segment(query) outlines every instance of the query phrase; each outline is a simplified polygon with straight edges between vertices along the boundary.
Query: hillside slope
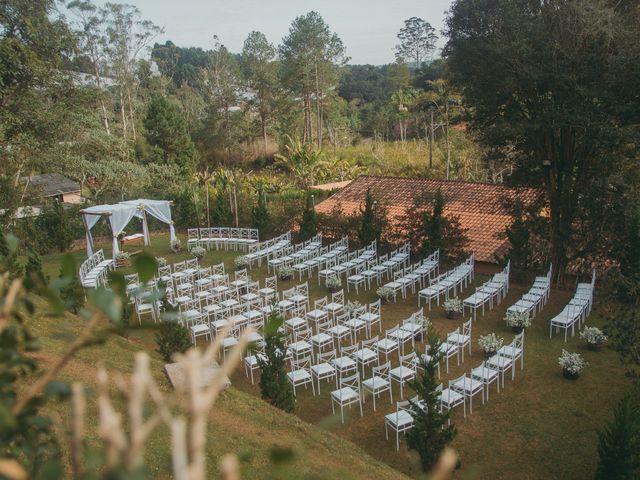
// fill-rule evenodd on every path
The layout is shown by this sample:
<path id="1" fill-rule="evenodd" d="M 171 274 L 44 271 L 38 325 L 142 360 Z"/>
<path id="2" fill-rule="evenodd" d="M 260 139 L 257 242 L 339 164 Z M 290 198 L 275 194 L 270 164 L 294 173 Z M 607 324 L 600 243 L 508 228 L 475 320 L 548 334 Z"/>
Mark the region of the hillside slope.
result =
<path id="1" fill-rule="evenodd" d="M 208 473 L 212 477 L 218 458 L 231 451 L 241 458 L 243 479 L 274 478 L 374 478 L 397 479 L 406 478 L 401 473 L 374 459 L 357 446 L 324 430 L 274 408 L 257 398 L 232 387 L 226 391 L 214 406 L 208 431 L 207 448 L 209 455 Z M 163 372 L 163 361 L 153 350 L 153 334 L 148 331 L 134 331 L 128 339 L 113 334 L 104 344 L 84 349 L 70 362 L 61 375 L 61 379 L 68 382 L 79 381 L 88 386 L 95 386 L 95 367 L 102 362 L 108 370 L 129 374 L 132 370 L 134 353 L 143 349 L 151 353 L 154 376 L 163 390 L 171 388 Z M 37 354 L 43 366 L 63 353 L 67 345 L 81 329 L 83 320 L 76 316 L 68 314 L 61 318 L 53 318 L 39 314 L 29 322 L 29 327 L 40 340 L 43 349 Z M 147 449 L 147 463 L 159 478 L 170 478 L 169 438 L 166 429 L 160 429 L 152 438 Z M 275 468 L 271 460 L 273 448 L 293 450 L 293 458 Z M 49 407 L 61 421 L 60 430 L 64 431 L 69 418 L 69 404 L 64 403 Z M 88 429 L 93 433 L 97 424 L 95 406 L 89 398 Z"/>

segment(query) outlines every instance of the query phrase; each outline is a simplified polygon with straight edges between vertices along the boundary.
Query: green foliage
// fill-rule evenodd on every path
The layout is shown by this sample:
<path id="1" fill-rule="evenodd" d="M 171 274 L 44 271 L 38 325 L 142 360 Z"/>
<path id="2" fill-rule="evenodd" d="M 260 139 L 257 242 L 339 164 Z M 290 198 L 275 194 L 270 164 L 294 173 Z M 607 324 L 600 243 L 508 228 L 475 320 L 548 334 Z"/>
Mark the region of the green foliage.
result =
<path id="1" fill-rule="evenodd" d="M 619 259 L 619 270 L 617 275 L 614 274 L 613 284 L 616 290 L 616 296 L 624 302 L 636 305 L 640 302 L 640 211 L 636 208 L 631 208 L 631 213 L 625 219 L 618 255 Z"/>
<path id="2" fill-rule="evenodd" d="M 364 205 L 360 210 L 361 224 L 358 232 L 358 236 L 361 246 L 366 246 L 375 241 L 379 243 L 381 232 L 376 218 L 375 205 L 375 201 L 370 189 L 367 189 Z"/>
<path id="3" fill-rule="evenodd" d="M 455 427 L 448 424 L 451 414 L 449 410 L 441 411 L 438 388 L 440 383 L 437 379 L 437 368 L 441 358 L 439 350 L 441 341 L 432 326 L 428 331 L 429 345 L 428 351 L 432 358 L 427 362 L 421 358 L 421 370 L 416 379 L 410 385 L 415 391 L 421 405 L 411 401 L 411 406 L 414 412 L 414 427 L 406 434 L 408 448 L 414 450 L 419 454 L 423 471 L 430 471 L 435 465 L 442 451 L 453 439 L 457 433 Z"/>
<path id="4" fill-rule="evenodd" d="M 151 100 L 144 123 L 146 130 L 146 138 L 149 144 L 160 149 L 162 153 L 162 159 L 164 163 L 173 163 L 179 166 L 182 172 L 186 174 L 192 173 L 195 169 L 198 159 L 196 148 L 187 130 L 186 124 L 179 108 L 163 96 L 156 95 Z"/>
<path id="5" fill-rule="evenodd" d="M 43 272 L 41 259 L 38 253 L 33 248 L 29 247 L 27 249 L 27 260 L 24 271 L 25 278 L 24 282 L 25 286 L 28 290 L 37 291 L 45 287 L 47 280 Z"/>
<path id="6" fill-rule="evenodd" d="M 192 343 L 189 332 L 186 327 L 176 321 L 164 321 L 160 323 L 155 339 L 157 346 L 157 352 L 161 355 L 165 362 L 173 362 L 172 358 L 175 353 L 183 353 L 192 347 Z"/>
<path id="7" fill-rule="evenodd" d="M 636 305 L 631 305 L 619 304 L 609 315 L 605 331 L 609 335 L 611 342 L 611 347 L 618 352 L 622 363 L 625 367 L 629 376 L 636 378 L 640 378 L 640 312 Z"/>
<path id="8" fill-rule="evenodd" d="M 640 4 L 636 2 L 604 2 L 597 0 L 532 2 L 528 1 L 458 0 L 453 3 L 446 22 L 446 33 L 449 38 L 445 51 L 448 73 L 453 83 L 463 93 L 463 101 L 469 108 L 471 123 L 496 166 L 514 167 L 513 182 L 543 188 L 549 203 L 549 219 L 551 230 L 551 260 L 558 276 L 572 260 L 589 263 L 608 247 L 605 239 L 618 233 L 610 230 L 610 209 L 618 194 L 613 186 L 637 167 L 637 147 L 627 147 L 636 143 L 640 110 L 636 86 L 640 78 L 638 72 L 627 66 L 640 63 L 640 47 L 637 41 L 640 18 Z"/>
<path id="9" fill-rule="evenodd" d="M 223 227 L 227 227 L 233 225 L 233 213 L 231 209 L 231 205 L 229 199 L 229 195 L 227 191 L 222 188 L 218 189 L 214 198 L 213 199 L 213 205 L 211 209 L 211 219 L 212 225 Z"/>
<path id="10" fill-rule="evenodd" d="M 299 238 L 301 241 L 305 241 L 313 237 L 317 232 L 317 222 L 315 210 L 313 203 L 313 198 L 312 194 L 308 193 L 306 199 L 305 207 L 300 224 L 299 234 Z"/>
<path id="11" fill-rule="evenodd" d="M 266 197 L 262 191 L 258 191 L 257 202 L 253 207 L 251 213 L 251 226 L 258 229 L 261 236 L 263 236 L 269 232 L 270 222 L 269 212 L 267 208 Z"/>
<path id="12" fill-rule="evenodd" d="M 614 409 L 614 417 L 603 430 L 598 433 L 599 441 L 598 449 L 599 455 L 599 461 L 595 476 L 595 480 L 628 480 L 640 478 L 640 384 L 635 383 Z"/>
<path id="13" fill-rule="evenodd" d="M 444 210 L 446 202 L 440 188 L 433 197 L 429 195 L 415 198 L 412 205 L 400 219 L 395 235 L 396 241 L 410 241 L 414 252 L 422 256 L 427 256 L 439 248 L 441 258 L 452 263 L 457 263 L 467 255 L 466 248 L 468 241 L 465 230 L 461 227 L 457 217 L 444 215 Z"/>
<path id="14" fill-rule="evenodd" d="M 67 254 L 63 259 L 59 277 L 61 283 L 60 296 L 67 309 L 77 314 L 84 305 L 86 299 L 84 289 L 79 279 L 74 258 L 71 254 Z"/>
<path id="15" fill-rule="evenodd" d="M 286 347 L 284 343 L 283 335 L 277 330 L 283 324 L 283 318 L 277 314 L 273 314 L 269 319 L 264 331 L 265 345 L 264 351 L 265 359 L 258 357 L 258 363 L 261 370 L 260 383 L 261 397 L 276 407 L 290 413 L 294 411 L 295 407 L 295 398 L 293 393 L 293 389 L 287 378 L 285 355 Z"/>
<path id="16" fill-rule="evenodd" d="M 187 189 L 183 190 L 173 197 L 172 215 L 175 225 L 181 228 L 192 228 L 196 226 L 195 223 L 198 219 L 198 213 L 192 192 Z"/>
<path id="17" fill-rule="evenodd" d="M 506 235 L 510 245 L 509 251 L 504 260 L 511 260 L 511 269 L 516 279 L 521 281 L 525 279 L 526 274 L 532 267 L 532 255 L 531 232 L 526 220 L 524 204 L 519 198 L 513 203 L 512 210 L 512 214 L 513 220 L 510 226 L 506 228 Z"/>
<path id="18" fill-rule="evenodd" d="M 66 209 L 58 200 L 44 205 L 40 215 L 35 219 L 35 233 L 37 237 L 30 240 L 33 247 L 38 249 L 42 253 L 46 253 L 54 251 L 63 252 L 67 250 L 75 240 L 83 237 L 84 229 L 78 209 L 74 207 Z"/>
<path id="19" fill-rule="evenodd" d="M 437 39 L 438 38 L 433 27 L 427 22 L 420 18 L 412 17 L 404 21 L 404 26 L 398 34 L 398 39 L 400 40 L 400 44 L 396 46 L 396 57 L 398 61 L 413 61 L 416 68 L 420 66 L 425 60 L 429 56 L 434 52 Z"/>

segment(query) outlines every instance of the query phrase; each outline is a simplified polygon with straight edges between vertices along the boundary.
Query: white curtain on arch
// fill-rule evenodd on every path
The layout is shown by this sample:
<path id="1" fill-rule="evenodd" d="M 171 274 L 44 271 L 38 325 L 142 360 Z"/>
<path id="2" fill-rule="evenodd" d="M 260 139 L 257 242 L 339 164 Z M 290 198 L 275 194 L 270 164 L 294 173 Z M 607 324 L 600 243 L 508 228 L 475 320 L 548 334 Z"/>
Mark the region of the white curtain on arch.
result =
<path id="1" fill-rule="evenodd" d="M 174 242 L 177 238 L 171 215 L 171 205 L 169 201 L 163 200 L 137 199 L 139 200 L 132 200 L 121 202 L 123 204 L 129 205 L 142 206 L 147 213 L 160 221 L 169 225 L 170 233 L 170 242 Z M 146 235 L 148 235 L 147 231 Z"/>
<path id="2" fill-rule="evenodd" d="M 117 205 L 112 205 L 111 214 L 109 218 L 112 231 L 113 259 L 120 252 L 119 247 L 118 236 L 120 234 L 135 215 L 137 211 L 137 207 L 132 205 L 124 204 L 119 204 Z"/>
<path id="3" fill-rule="evenodd" d="M 86 243 L 87 257 L 91 256 L 94 252 L 93 251 L 93 240 L 91 230 L 103 216 L 100 214 L 94 214 L 96 215 L 88 214 L 83 214 L 85 224 L 86 228 Z"/>

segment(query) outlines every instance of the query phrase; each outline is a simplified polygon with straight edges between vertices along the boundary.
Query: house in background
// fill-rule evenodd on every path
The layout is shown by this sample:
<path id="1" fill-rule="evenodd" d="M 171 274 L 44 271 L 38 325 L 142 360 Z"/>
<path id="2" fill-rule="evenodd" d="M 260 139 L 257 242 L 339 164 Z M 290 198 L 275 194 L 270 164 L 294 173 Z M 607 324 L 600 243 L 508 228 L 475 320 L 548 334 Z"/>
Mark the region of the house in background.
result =
<path id="1" fill-rule="evenodd" d="M 82 195 L 80 184 L 58 173 L 44 173 L 46 174 L 32 175 L 27 177 L 23 177 L 23 180 L 26 184 L 26 192 L 32 203 L 39 204 L 39 200 L 50 199 L 54 199 L 66 204 L 79 204 L 84 202 Z"/>
<path id="2" fill-rule="evenodd" d="M 376 200 L 387 206 L 390 225 L 394 225 L 413 203 L 415 198 L 427 194 L 435 194 L 440 188 L 446 200 L 444 214 L 458 217 L 461 227 L 467 230 L 466 234 L 469 239 L 468 250 L 474 253 L 476 261 L 493 264 L 497 262 L 496 257 L 502 255 L 508 250 L 509 244 L 504 232 L 513 220 L 504 204 L 519 198 L 528 206 L 540 196 L 539 190 L 531 188 L 515 188 L 498 184 L 377 176 L 360 176 L 330 197 L 316 205 L 316 212 L 328 214 L 338 205 L 344 215 L 357 214 L 364 202 L 367 191 L 369 188 Z"/>

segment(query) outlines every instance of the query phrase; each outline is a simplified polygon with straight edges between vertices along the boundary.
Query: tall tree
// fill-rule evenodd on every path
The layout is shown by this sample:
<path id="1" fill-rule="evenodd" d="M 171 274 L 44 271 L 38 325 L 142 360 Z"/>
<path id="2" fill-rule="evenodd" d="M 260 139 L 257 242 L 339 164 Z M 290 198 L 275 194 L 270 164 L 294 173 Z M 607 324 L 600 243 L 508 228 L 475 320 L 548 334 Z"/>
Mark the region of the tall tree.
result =
<path id="1" fill-rule="evenodd" d="M 121 118 L 123 138 L 135 141 L 137 137 L 137 92 L 139 85 L 137 74 L 140 59 L 146 52 L 154 38 L 164 30 L 148 20 L 143 20 L 139 10 L 135 7 L 127 4 L 107 3 L 101 11 L 102 19 L 106 26 L 107 43 L 105 49 L 112 73 L 118 83 L 120 116 Z"/>
<path id="2" fill-rule="evenodd" d="M 376 217 L 375 206 L 376 208 L 376 202 L 372 194 L 370 189 L 367 189 L 364 205 L 361 208 L 361 224 L 358 232 L 358 236 L 361 246 L 365 247 L 375 241 L 379 242 L 381 232 Z"/>
<path id="3" fill-rule="evenodd" d="M 147 142 L 162 151 L 162 159 L 164 163 L 175 164 L 179 166 L 182 172 L 189 174 L 195 170 L 198 158 L 195 146 L 186 128 L 186 124 L 179 108 L 163 96 L 156 95 L 151 100 L 144 123 Z"/>
<path id="4" fill-rule="evenodd" d="M 244 42 L 242 54 L 242 65 L 245 77 L 249 86 L 255 93 L 255 98 L 252 102 L 256 106 L 260 120 L 263 142 L 264 156 L 267 157 L 267 147 L 268 141 L 267 130 L 274 113 L 276 88 L 277 84 L 277 66 L 275 59 L 277 51 L 262 32 L 252 31 Z"/>
<path id="5" fill-rule="evenodd" d="M 69 3 L 66 8 L 76 16 L 76 24 L 77 34 L 79 41 L 79 46 L 90 62 L 97 89 L 97 97 L 100 105 L 102 120 L 107 134 L 111 134 L 110 125 L 111 110 L 110 100 L 108 92 L 103 84 L 103 69 L 105 68 L 106 54 L 105 50 L 108 40 L 105 33 L 103 18 L 100 14 L 98 7 L 88 0 L 76 0 Z"/>
<path id="6" fill-rule="evenodd" d="M 470 106 L 471 121 L 483 142 L 492 149 L 495 156 L 515 158 L 516 179 L 544 187 L 549 204 L 553 263 L 557 280 L 572 259 L 586 257 L 590 240 L 584 242 L 585 230 L 578 231 L 580 213 L 592 204 L 606 204 L 611 179 L 620 173 L 629 157 L 637 156 L 637 149 L 629 155 L 622 152 L 627 140 L 638 133 L 640 102 L 635 85 L 640 84 L 640 71 L 632 66 L 640 64 L 640 46 L 637 41 L 640 22 L 640 6 L 639 2 L 586 0 L 582 1 L 560 0 L 531 1 L 455 0 L 446 21 L 446 32 L 449 38 L 445 51 L 451 81 L 462 91 L 465 103 Z M 586 236 L 602 234 L 596 222 L 586 230 Z M 586 248 L 571 248 L 579 244 Z"/>
<path id="7" fill-rule="evenodd" d="M 261 397 L 276 407 L 288 412 L 293 412 L 295 408 L 295 399 L 293 389 L 291 384 L 287 378 L 286 361 L 284 352 L 286 351 L 283 335 L 278 331 L 278 327 L 283 323 L 284 319 L 279 314 L 273 314 L 269 319 L 264 330 L 265 345 L 264 350 L 264 356 L 258 355 L 257 360 L 261 370 L 260 382 Z"/>
<path id="8" fill-rule="evenodd" d="M 314 138 L 313 118 L 315 117 L 316 130 L 315 135 L 318 148 L 322 148 L 323 126 L 323 98 L 329 88 L 337 84 L 340 67 L 344 65 L 348 60 L 345 54 L 345 48 L 340 38 L 332 32 L 319 13 L 313 11 L 295 18 L 288 33 L 279 49 L 279 55 L 282 62 L 282 78 L 285 84 L 296 94 L 302 96 L 304 117 L 303 142 L 312 142 Z M 315 113 L 313 106 L 315 102 Z"/>
<path id="9" fill-rule="evenodd" d="M 429 23 L 418 17 L 412 17 L 404 21 L 404 27 L 399 31 L 398 36 L 400 43 L 395 47 L 396 51 L 396 57 L 399 61 L 406 62 L 410 60 L 414 62 L 416 68 L 420 67 L 427 57 L 431 56 L 435 50 L 435 45 L 438 38 L 433 27 Z"/>
<path id="10" fill-rule="evenodd" d="M 313 202 L 313 195 L 307 192 L 305 207 L 300 224 L 299 235 L 300 240 L 303 241 L 307 240 L 317 234 L 317 221 L 316 214 Z"/>

